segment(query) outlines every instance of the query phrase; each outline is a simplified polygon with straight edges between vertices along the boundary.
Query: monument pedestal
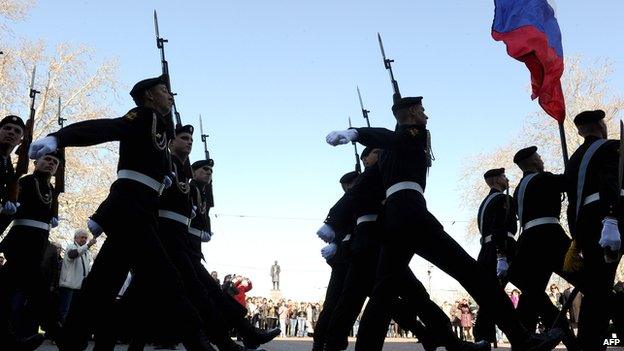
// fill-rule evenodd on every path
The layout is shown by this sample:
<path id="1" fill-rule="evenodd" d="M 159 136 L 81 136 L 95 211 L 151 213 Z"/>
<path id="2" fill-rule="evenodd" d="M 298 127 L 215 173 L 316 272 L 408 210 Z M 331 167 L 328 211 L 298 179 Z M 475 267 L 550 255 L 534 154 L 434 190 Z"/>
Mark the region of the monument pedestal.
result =
<path id="1" fill-rule="evenodd" d="M 270 292 L 270 296 L 269 294 L 270 299 L 274 302 L 281 300 L 283 297 L 283 295 L 281 290 L 271 289 Z"/>

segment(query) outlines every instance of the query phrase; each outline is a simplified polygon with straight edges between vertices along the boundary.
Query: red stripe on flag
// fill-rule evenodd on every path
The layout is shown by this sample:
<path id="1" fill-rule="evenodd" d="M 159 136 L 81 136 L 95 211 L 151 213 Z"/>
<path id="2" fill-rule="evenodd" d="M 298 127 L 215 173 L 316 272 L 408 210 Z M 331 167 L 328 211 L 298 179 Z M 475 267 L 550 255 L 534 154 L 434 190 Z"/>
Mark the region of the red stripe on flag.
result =
<path id="1" fill-rule="evenodd" d="M 532 94 L 531 99 L 539 98 L 539 103 L 545 112 L 561 123 L 565 118 L 565 102 L 561 86 L 561 77 L 563 73 L 564 65 L 563 58 L 557 55 L 556 51 L 548 45 L 547 35 L 536 28 L 531 26 L 524 26 L 507 33 L 500 33 L 492 30 L 492 37 L 497 41 L 503 41 L 506 45 L 508 54 L 518 60 L 525 63 L 531 74 Z"/>

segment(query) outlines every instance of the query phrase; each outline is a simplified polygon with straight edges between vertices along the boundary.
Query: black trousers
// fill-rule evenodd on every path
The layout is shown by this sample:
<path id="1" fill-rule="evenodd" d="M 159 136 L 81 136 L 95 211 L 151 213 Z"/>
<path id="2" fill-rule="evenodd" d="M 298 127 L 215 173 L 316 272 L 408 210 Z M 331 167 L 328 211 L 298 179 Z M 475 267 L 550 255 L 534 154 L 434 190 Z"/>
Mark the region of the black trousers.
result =
<path id="1" fill-rule="evenodd" d="M 472 296 L 480 306 L 485 306 L 495 312 L 495 321 L 507 335 L 512 343 L 525 341 L 529 334 L 519 322 L 509 298 L 500 287 L 494 274 L 489 273 L 443 230 L 442 226 L 428 210 L 423 196 L 415 191 L 405 190 L 394 194 L 387 199 L 385 207 L 385 219 L 386 225 L 385 236 L 382 244 L 375 287 L 360 324 L 360 336 L 356 344 L 356 350 L 381 350 L 387 329 L 387 324 L 378 321 L 389 321 L 390 307 L 396 297 L 400 296 L 414 304 L 422 299 L 422 293 L 410 288 L 410 280 L 405 279 L 409 270 L 409 263 L 415 253 L 421 256 L 457 280 Z"/>
<path id="2" fill-rule="evenodd" d="M 378 222 L 365 222 L 358 225 L 354 232 L 351 248 L 350 262 L 341 294 L 332 315 L 331 321 L 327 329 L 325 341 L 329 350 L 342 350 L 347 348 L 349 335 L 353 325 L 363 307 L 366 297 L 370 295 L 374 284 L 379 257 L 381 228 L 382 224 Z M 424 338 L 425 328 L 417 319 L 417 311 L 411 311 L 403 299 L 396 299 L 392 307 L 391 317 L 404 329 L 412 331 L 420 339 Z M 407 278 L 415 281 L 418 289 L 426 294 L 424 287 L 413 274 Z M 437 317 L 449 320 L 441 310 Z M 438 306 L 434 304 L 429 306 L 439 310 Z"/>
<path id="3" fill-rule="evenodd" d="M 546 292 L 547 285 L 553 272 L 568 279 L 570 283 L 576 285 L 574 281 L 562 272 L 564 259 L 571 241 L 559 224 L 546 224 L 530 228 L 521 234 L 518 241 L 518 247 L 515 258 L 509 269 L 509 280 L 522 291 L 517 308 L 518 315 L 523 325 L 530 330 L 535 330 L 540 316 L 547 329 L 552 326 L 560 310 L 551 302 Z"/>
<path id="4" fill-rule="evenodd" d="M 609 322 L 615 303 L 614 304 L 613 284 L 618 262 L 606 263 L 604 256 L 604 251 L 598 244 L 601 235 L 602 225 L 602 219 L 589 207 L 594 205 L 588 205 L 582 210 L 576 230 L 576 239 L 583 255 L 583 269 L 576 275 L 583 294 L 578 323 L 578 340 L 582 350 L 605 350 L 604 340 L 608 335 Z M 623 224 L 620 220 L 620 233 L 624 233 Z"/>
<path id="5" fill-rule="evenodd" d="M 187 296 L 178 272 L 166 253 L 158 236 L 157 212 L 158 198 L 157 194 L 140 184 L 136 185 L 116 182 L 112 186 L 110 195 L 98 210 L 98 218 L 108 237 L 102 246 L 89 274 L 83 282 L 81 292 L 77 298 L 72 301 L 63 332 L 63 342 L 67 349 L 73 350 L 86 348 L 89 335 L 94 332 L 106 340 L 115 339 L 117 317 L 114 306 L 117 295 L 127 276 L 128 271 L 132 270 L 134 274 L 149 293 L 134 306 L 131 315 L 135 318 L 133 334 L 140 337 L 156 334 L 165 339 L 175 340 L 196 334 L 202 325 L 199 315 Z"/>
<path id="6" fill-rule="evenodd" d="M 332 268 L 331 274 L 326 293 L 322 309 L 319 315 L 317 323 L 314 329 L 313 340 L 313 349 L 318 350 L 322 350 L 334 310 L 337 304 L 343 289 L 349 266 L 348 258 L 349 254 L 347 244 L 341 243 L 335 256 L 331 259 L 329 263 Z"/>
<path id="7" fill-rule="evenodd" d="M 479 309 L 473 331 L 474 338 L 478 341 L 484 340 L 492 343 L 496 341 L 496 332 L 493 311 L 488 310 L 487 306 L 479 306 Z M 494 240 L 483 244 L 477 258 L 477 262 L 483 266 L 486 271 L 490 274 L 496 275 L 497 261 L 497 249 Z M 504 248 L 507 259 L 509 264 L 512 264 L 515 256 L 517 244 L 513 238 L 506 238 Z M 507 278 L 502 281 L 499 280 L 501 288 L 503 289 L 507 283 Z"/>
<path id="8" fill-rule="evenodd" d="M 3 240 L 2 245 L 7 262 L 0 269 L 0 328 L 4 333 L 7 329 L 19 334 L 19 325 L 12 325 L 11 316 L 15 314 L 25 316 L 25 311 L 19 309 L 14 312 L 13 300 L 16 294 L 20 294 L 23 300 L 27 300 L 35 325 L 41 325 L 45 331 L 52 331 L 56 323 L 55 319 L 50 317 L 55 315 L 52 311 L 53 307 L 49 303 L 49 289 L 44 279 L 41 265 L 45 249 L 48 244 L 49 231 L 26 226 L 13 226 Z M 28 335 L 17 335 L 24 338 L 33 334 Z"/>

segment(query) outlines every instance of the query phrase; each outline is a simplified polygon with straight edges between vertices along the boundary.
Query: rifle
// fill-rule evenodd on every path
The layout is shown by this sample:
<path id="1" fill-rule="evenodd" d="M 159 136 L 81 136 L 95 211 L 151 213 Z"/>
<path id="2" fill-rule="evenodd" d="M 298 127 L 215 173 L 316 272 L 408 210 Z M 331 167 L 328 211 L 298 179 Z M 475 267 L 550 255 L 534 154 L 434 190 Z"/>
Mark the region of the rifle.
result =
<path id="1" fill-rule="evenodd" d="M 60 158 L 61 158 L 56 172 L 54 176 L 55 180 L 54 184 L 55 186 L 55 191 L 52 212 L 53 210 L 53 216 L 58 219 L 59 215 L 59 200 L 58 200 L 60 193 L 65 193 L 65 149 L 61 147 L 58 151 Z M 61 116 L 61 99 L 59 96 L 58 101 L 57 118 L 57 122 L 61 129 L 64 127 L 64 122 L 67 120 Z"/>
<path id="2" fill-rule="evenodd" d="M 362 173 L 361 168 L 360 162 L 360 158 L 358 153 L 357 146 L 356 142 L 352 142 L 352 143 L 354 147 L 356 164 L 355 165 L 355 170 L 358 174 Z M 349 128 L 353 127 L 352 126 L 350 117 L 348 117 L 349 124 Z"/>
<path id="3" fill-rule="evenodd" d="M 209 135 L 205 134 L 204 135 L 202 119 L 200 114 L 199 119 L 201 137 L 204 147 L 205 159 L 209 161 L 210 168 L 214 166 L 214 160 L 210 158 L 210 154 L 207 145 L 207 139 Z M 213 189 L 212 181 L 205 187 L 207 198 L 207 207 L 209 208 L 214 207 Z"/>
<path id="4" fill-rule="evenodd" d="M 398 83 L 394 77 L 392 66 L 393 59 L 387 59 L 386 56 L 383 44 L 382 39 L 379 33 L 377 33 L 378 37 L 378 40 L 383 60 L 384 66 L 388 71 L 393 89 L 394 94 L 393 95 L 393 102 L 397 102 L 401 98 L 401 94 L 399 90 Z"/>
<path id="5" fill-rule="evenodd" d="M 181 118 L 176 106 L 175 101 L 175 96 L 176 94 L 172 92 L 171 85 L 169 70 L 168 62 L 165 56 L 164 43 L 168 43 L 168 40 L 161 37 L 159 31 L 158 19 L 156 10 L 154 10 L 154 23 L 157 47 L 160 51 L 162 70 L 162 74 L 166 76 L 167 82 L 167 87 L 169 91 L 173 98 L 172 111 L 176 122 L 176 126 L 182 126 Z"/>
<path id="6" fill-rule="evenodd" d="M 358 96 L 361 109 L 363 117 L 366 120 L 367 126 L 368 127 L 372 126 L 370 124 L 369 117 L 368 115 L 370 111 L 365 109 L 363 103 L 359 87 L 356 87 L 357 89 Z"/>
<path id="7" fill-rule="evenodd" d="M 25 124 L 25 128 L 21 144 L 19 146 L 16 151 L 18 158 L 15 169 L 15 179 L 13 184 L 11 184 L 9 191 L 9 197 L 12 202 L 17 202 L 19 187 L 18 180 L 28 172 L 28 168 L 29 160 L 28 153 L 33 136 L 34 121 L 36 112 L 35 105 L 36 95 L 40 93 L 34 87 L 36 72 L 36 66 L 34 66 L 32 72 L 31 80 L 29 90 L 29 96 L 31 100 L 30 105 L 30 112 L 29 117 Z"/>

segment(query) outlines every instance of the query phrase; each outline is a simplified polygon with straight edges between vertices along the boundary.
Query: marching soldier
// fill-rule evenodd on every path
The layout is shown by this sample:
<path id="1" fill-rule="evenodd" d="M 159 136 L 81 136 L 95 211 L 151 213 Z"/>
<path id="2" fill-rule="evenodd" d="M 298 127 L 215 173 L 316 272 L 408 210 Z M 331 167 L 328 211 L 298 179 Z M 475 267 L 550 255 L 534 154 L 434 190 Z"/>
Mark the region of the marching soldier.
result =
<path id="1" fill-rule="evenodd" d="M 20 144 L 24 133 L 25 127 L 23 120 L 19 116 L 10 115 L 0 120 L 0 154 L 1 158 L 0 163 L 0 236 L 5 231 L 17 209 L 16 204 L 12 203 L 10 199 L 10 186 L 16 181 L 14 169 L 10 155 L 14 148 Z M 4 251 L 0 246 L 0 252 Z"/>
<path id="2" fill-rule="evenodd" d="M 513 259 L 516 247 L 515 234 L 517 230 L 516 216 L 513 207 L 513 199 L 504 192 L 509 189 L 509 181 L 505 174 L 505 168 L 487 170 L 484 175 L 485 181 L 490 189 L 489 193 L 480 205 L 477 218 L 479 230 L 481 234 L 480 242 L 481 248 L 477 260 L 490 274 L 495 274 L 500 279 L 503 289 L 507 281 L 506 276 L 509 265 Z M 486 305 L 480 308 L 474 330 L 475 340 L 485 340 L 497 347 L 497 341 L 495 327 L 492 312 L 487 310 Z"/>
<path id="3" fill-rule="evenodd" d="M 479 304 L 494 312 L 495 321 L 506 334 L 515 348 L 526 350 L 549 350 L 558 344 L 562 333 L 555 329 L 544 335 L 536 335 L 526 330 L 518 320 L 511 302 L 499 285 L 494 275 L 489 274 L 452 239 L 433 215 L 427 210 L 424 193 L 428 168 L 431 164 L 430 147 L 428 143 L 427 119 L 422 104 L 422 97 L 408 97 L 397 100 L 392 109 L 398 124 L 395 131 L 379 128 L 362 128 L 331 132 L 326 139 L 329 144 L 336 145 L 356 141 L 367 146 L 385 149 L 379 161 L 386 198 L 384 208 L 386 236 L 382 244 L 376 284 L 361 321 L 356 350 L 381 350 L 388 325 L 377 322 L 389 320 L 389 308 L 397 295 L 412 301 L 418 301 L 418 297 L 412 295 L 403 278 L 409 267 L 409 262 L 415 253 L 426 259 L 459 281 Z"/>
<path id="4" fill-rule="evenodd" d="M 49 228 L 58 226 L 58 219 L 53 216 L 52 205 L 55 200 L 53 187 L 50 180 L 61 161 L 58 154 L 53 152 L 39 157 L 35 163 L 35 169 L 32 174 L 22 177 L 19 182 L 18 208 L 10 230 L 2 242 L 7 261 L 1 273 L 0 296 L 0 327 L 3 332 L 13 333 L 10 321 L 10 315 L 25 311 L 11 311 L 11 308 L 20 308 L 11 304 L 12 297 L 17 293 L 21 294 L 34 312 L 38 324 L 51 335 L 56 335 L 58 331 L 58 326 L 46 302 L 49 290 L 45 283 L 41 266 L 44 252 L 48 244 Z M 3 345 L 9 345 L 10 349 L 19 349 L 18 343 L 9 336 L 9 340 L 3 340 Z M 32 345 L 37 339 L 39 344 L 44 340 L 35 336 L 29 336 L 27 344 Z"/>
<path id="5" fill-rule="evenodd" d="M 330 243 L 322 249 L 321 254 L 331 268 L 331 273 L 326 292 L 325 299 L 314 330 L 312 351 L 322 351 L 331 318 L 341 292 L 343 288 L 349 264 L 348 263 L 350 241 L 351 235 L 346 233 L 352 232 L 352 227 L 342 232 L 343 236 L 331 238 Z M 354 183 L 358 176 L 357 172 L 353 171 L 345 174 L 341 177 L 339 181 L 344 192 L 348 191 Z M 328 225 L 322 227 L 319 231 L 332 230 Z"/>
<path id="6" fill-rule="evenodd" d="M 553 325 L 559 312 L 546 293 L 546 287 L 553 273 L 567 277 L 563 270 L 563 264 L 570 240 L 560 224 L 562 194 L 566 191 L 567 184 L 565 176 L 544 171 L 544 164 L 535 146 L 520 149 L 515 155 L 513 160 L 523 172 L 523 176 L 514 192 L 514 201 L 520 225 L 521 231 L 514 260 L 510 267 L 509 280 L 522 291 L 517 310 L 523 325 L 531 330 L 537 328 L 538 316 L 547 328 Z M 567 319 L 563 318 L 558 322 L 566 334 L 563 340 L 569 350 L 576 350 L 575 338 L 567 323 Z"/>
<path id="7" fill-rule="evenodd" d="M 567 195 L 569 203 L 567 212 L 570 229 L 574 241 L 573 245 L 582 253 L 582 267 L 579 278 L 585 287 L 579 318 L 579 326 L 578 339 L 582 350 L 603 350 L 607 348 L 603 344 L 609 324 L 609 314 L 613 283 L 617 266 L 620 260 L 622 211 L 620 203 L 622 192 L 620 188 L 621 180 L 618 171 L 621 150 L 616 140 L 607 140 L 607 127 L 604 122 L 605 112 L 601 110 L 581 112 L 573 119 L 579 135 L 585 140 L 572 155 L 566 167 L 565 174 L 568 181 Z"/>
<path id="8" fill-rule="evenodd" d="M 377 166 L 378 155 L 382 150 L 366 147 L 361 156 L 365 169 L 352 186 L 331 210 L 327 218 L 325 226 L 318 232 L 322 239 L 330 242 L 332 237 L 348 228 L 353 226 L 352 221 L 356 221 L 352 240 L 350 261 L 340 297 L 334 310 L 327 332 L 325 351 L 345 350 L 347 346 L 349 332 L 364 304 L 366 298 L 372 291 L 377 267 L 383 222 L 378 218 L 382 210 L 382 202 L 384 195 L 380 172 Z M 420 291 L 422 295 L 418 305 L 418 310 L 413 310 L 398 297 L 392 307 L 392 318 L 404 329 L 412 331 L 427 351 L 434 350 L 439 346 L 444 346 L 449 350 L 489 350 L 489 344 L 477 345 L 462 341 L 451 330 L 450 321 L 444 312 L 429 297 L 424 287 L 412 273 L 404 279 L 411 281 L 411 289 Z M 427 324 L 427 329 L 417 319 L 417 315 Z"/>
<path id="9" fill-rule="evenodd" d="M 191 198 L 196 209 L 196 216 L 191 219 L 191 223 L 188 229 L 188 241 L 190 258 L 199 279 L 204 288 L 212 299 L 229 327 L 234 328 L 242 339 L 245 346 L 250 349 L 255 349 L 277 337 L 281 332 L 279 327 L 264 331 L 254 327 L 246 317 L 248 310 L 235 300 L 231 295 L 224 292 L 202 263 L 203 255 L 201 249 L 201 244 L 210 241 L 212 235 L 209 211 L 212 204 L 212 197 L 209 186 L 212 181 L 213 159 L 195 161 L 192 165 L 193 173 L 193 179 L 191 183 Z"/>
<path id="10" fill-rule="evenodd" d="M 158 200 L 162 189 L 171 184 L 170 156 L 167 146 L 173 132 L 171 116 L 172 97 L 166 86 L 166 76 L 143 80 L 137 83 L 130 92 L 137 106 L 121 118 L 90 120 L 72 124 L 32 144 L 29 157 L 36 158 L 62 147 L 94 145 L 111 141 L 119 141 L 118 179 L 112 184 L 109 196 L 99 207 L 88 225 L 94 234 L 107 232 L 107 239 L 102 246 L 88 277 L 84 280 L 80 296 L 73 301 L 64 326 L 64 334 L 58 343 L 60 350 L 85 350 L 91 329 L 95 329 L 96 334 L 106 335 L 114 316 L 114 301 L 131 268 L 150 292 L 153 301 L 159 301 L 158 308 L 146 308 L 141 318 L 152 323 L 134 323 L 136 329 L 148 328 L 152 330 L 137 330 L 137 334 L 148 335 L 155 333 L 162 336 L 180 337 L 188 350 L 211 350 L 203 329 L 202 321 L 183 289 L 183 285 L 178 273 L 167 256 L 157 235 Z"/>

